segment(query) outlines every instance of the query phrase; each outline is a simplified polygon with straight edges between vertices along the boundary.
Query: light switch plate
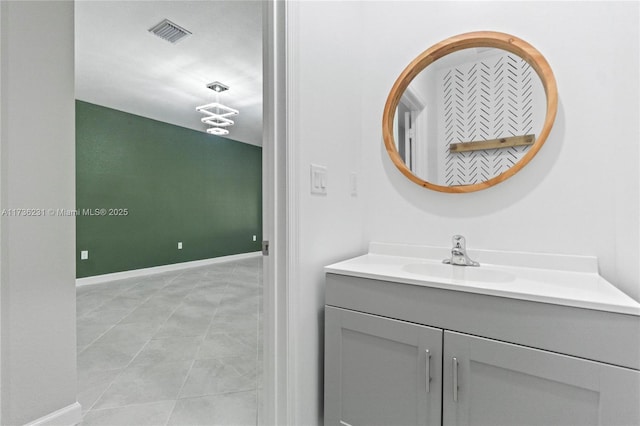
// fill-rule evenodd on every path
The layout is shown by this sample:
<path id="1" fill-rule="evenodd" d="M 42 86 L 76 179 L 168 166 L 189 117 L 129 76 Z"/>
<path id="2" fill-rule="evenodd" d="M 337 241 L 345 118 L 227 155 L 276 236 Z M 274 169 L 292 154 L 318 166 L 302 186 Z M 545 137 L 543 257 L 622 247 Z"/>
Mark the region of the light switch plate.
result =
<path id="1" fill-rule="evenodd" d="M 326 166 L 311 164 L 311 194 L 327 195 L 327 170 Z"/>

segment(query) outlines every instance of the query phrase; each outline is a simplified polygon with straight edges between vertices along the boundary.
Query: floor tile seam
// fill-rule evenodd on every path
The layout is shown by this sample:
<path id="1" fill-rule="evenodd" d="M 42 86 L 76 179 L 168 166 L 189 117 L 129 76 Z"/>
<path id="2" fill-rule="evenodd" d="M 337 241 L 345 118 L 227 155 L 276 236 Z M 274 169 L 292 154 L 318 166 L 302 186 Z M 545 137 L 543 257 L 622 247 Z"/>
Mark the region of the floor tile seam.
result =
<path id="1" fill-rule="evenodd" d="M 108 369 L 96 370 L 92 370 L 88 372 L 86 373 L 91 375 L 104 373 L 109 372 L 121 371 L 123 369 L 121 368 L 106 368 Z M 93 388 L 91 387 L 85 389 L 84 390 Z"/>
<path id="2" fill-rule="evenodd" d="M 179 389 L 177 393 L 176 398 L 177 399 L 182 391 L 190 375 L 194 365 L 197 359 L 197 356 L 204 341 L 204 336 L 196 337 L 199 341 L 198 348 L 194 351 L 193 358 L 191 361 L 191 364 L 183 380 L 183 382 Z M 173 409 L 172 412 L 170 416 L 169 415 L 169 419 L 173 413 Z M 160 340 L 162 339 L 157 339 Z M 138 356 L 137 354 L 136 357 Z"/>
<path id="3" fill-rule="evenodd" d="M 181 282 L 176 283 L 175 280 L 176 280 L 180 277 L 177 277 L 172 280 L 161 287 L 159 291 L 161 291 L 167 288 L 167 287 L 178 286 L 187 283 L 187 285 L 192 285 L 194 288 L 197 284 L 197 282 L 192 284 L 188 281 L 187 281 L 180 283 Z"/>
<path id="4" fill-rule="evenodd" d="M 239 340 L 235 337 L 230 336 L 230 334 L 239 334 L 243 332 L 244 331 L 248 331 L 250 330 L 235 329 L 232 327 L 237 324 L 230 324 L 232 325 L 231 329 L 226 327 L 223 331 L 217 331 L 212 334 L 226 334 L 230 339 L 234 341 L 238 341 Z M 219 322 L 217 321 L 213 321 L 213 318 L 210 325 L 211 326 L 215 322 Z M 207 330 L 207 335 L 208 335 L 210 330 Z"/>
<path id="5" fill-rule="evenodd" d="M 171 312 L 158 327 L 151 336 L 147 342 L 144 347 L 148 344 L 150 340 L 152 340 L 156 333 L 165 325 L 168 320 L 176 311 L 180 305 L 179 305 L 171 311 Z M 123 317 L 117 324 L 117 325 L 121 324 L 121 322 L 125 317 Z M 130 324 L 136 324 L 134 323 L 122 323 L 123 324 L 121 325 Z M 135 355 L 138 356 L 139 353 Z"/>
<path id="6" fill-rule="evenodd" d="M 210 329 L 211 331 L 211 326 L 213 323 L 214 318 L 215 320 L 216 315 L 220 309 L 220 305 L 221 301 L 218 301 L 215 309 L 209 320 L 209 324 L 207 325 L 207 329 L 205 332 L 205 338 L 209 333 Z M 226 284 L 224 288 L 229 287 Z"/>
<path id="7" fill-rule="evenodd" d="M 196 396 L 194 395 L 182 397 L 178 397 L 176 401 L 182 401 L 192 399 L 196 399 L 208 397 L 213 397 L 232 394 L 252 392 L 257 392 L 258 388 L 250 387 L 252 388 L 234 390 L 215 393 L 208 393 Z"/>
<path id="8" fill-rule="evenodd" d="M 108 302 L 112 300 L 113 298 L 105 301 L 104 301 L 97 306 L 91 309 L 90 309 L 82 315 L 80 316 L 81 318 L 88 315 L 92 313 L 104 305 Z M 76 301 L 77 303 L 77 298 Z M 115 299 L 115 296 L 114 297 Z"/>
<path id="9" fill-rule="evenodd" d="M 161 329 L 177 311 L 180 307 L 185 306 L 186 306 L 184 298 L 185 300 L 187 296 L 186 294 L 185 296 L 181 301 L 179 305 L 175 308 L 169 316 L 160 326 L 154 335 Z M 213 314 L 211 314 L 211 317 L 208 324 L 207 323 L 207 328 L 203 336 L 204 338 L 208 332 L 212 321 L 218 308 L 216 307 Z"/>
<path id="10" fill-rule="evenodd" d="M 139 308 L 150 299 L 153 295 L 150 295 L 145 298 L 138 304 L 125 315 L 116 322 L 115 325 L 123 325 L 128 323 L 122 323 L 122 321 L 126 318 L 133 312 L 137 309 Z"/>
<path id="11" fill-rule="evenodd" d="M 243 373 L 230 363 L 225 362 L 224 360 L 227 359 L 236 359 L 241 356 L 234 355 L 232 356 L 227 356 L 229 355 L 215 358 L 199 358 L 195 360 L 198 361 L 217 361 L 225 366 L 226 366 L 232 369 L 237 375 L 237 377 L 244 377 L 251 373 L 251 371 L 247 372 L 248 373 Z M 256 367 L 257 369 L 257 364 Z"/>
<path id="12" fill-rule="evenodd" d="M 153 338 L 157 333 L 169 320 L 177 311 L 181 306 L 185 305 L 185 301 L 186 297 L 192 292 L 190 292 L 183 296 L 183 297 L 180 302 L 176 307 L 171 313 L 159 327 L 156 331 L 152 337 Z M 205 332 L 204 336 L 207 334 L 211 323 L 211 319 L 208 325 L 207 324 L 207 329 Z M 215 312 L 212 315 L 212 319 L 214 318 Z M 195 286 L 194 289 L 196 288 Z"/>
<path id="13" fill-rule="evenodd" d="M 114 324 L 114 325 L 121 321 L 123 319 L 138 308 L 139 305 L 134 308 L 129 310 L 125 309 L 122 309 L 122 311 L 127 311 L 127 313 L 121 318 L 116 322 L 112 324 Z M 94 311 L 90 312 L 88 313 L 94 313 L 92 312 Z M 80 320 L 83 318 L 79 318 Z"/>
<path id="14" fill-rule="evenodd" d="M 93 310 L 97 309 L 106 303 L 114 299 L 132 287 L 128 288 L 117 291 L 110 299 L 104 301 L 98 306 L 88 312 L 88 313 L 93 311 Z M 97 293 L 100 289 L 97 288 L 92 291 L 87 292 L 86 294 L 79 297 L 77 297 L 77 299 L 81 299 L 89 295 L 93 295 Z M 116 281 L 109 281 L 104 283 L 100 284 L 100 286 L 104 286 L 105 288 L 111 283 Z"/>
<path id="15" fill-rule="evenodd" d="M 195 290 L 195 289 L 199 288 L 198 283 L 199 285 L 200 281 L 199 279 L 198 281 L 192 284 L 187 284 L 191 286 L 191 287 L 185 296 L 185 297 Z M 173 280 L 171 283 L 169 283 L 165 286 L 162 288 L 164 289 L 173 284 Z M 180 284 L 179 282 L 178 285 Z"/>
<path id="16" fill-rule="evenodd" d="M 163 288 L 172 283 L 181 276 L 183 275 L 184 271 L 181 271 L 171 278 Z"/>
<path id="17" fill-rule="evenodd" d="M 211 328 L 214 322 L 215 317 L 218 311 L 219 307 L 216 307 L 215 311 L 212 315 L 210 319 L 206 329 L 203 335 L 203 337 L 201 345 L 196 353 L 196 359 L 199 359 L 198 356 L 202 347 L 202 343 L 206 340 L 208 335 L 209 335 Z"/>
<path id="18" fill-rule="evenodd" d="M 171 315 L 173 315 L 178 308 L 183 305 L 184 301 L 184 300 L 188 294 L 186 295 L 185 295 L 180 299 L 178 304 L 177 304 L 175 309 L 172 311 Z"/>
<path id="19" fill-rule="evenodd" d="M 164 424 L 164 426 L 168 426 L 171 419 L 176 408 L 178 401 L 177 397 L 174 401 L 173 406 L 170 411 L 168 416 Z"/>
<path id="20" fill-rule="evenodd" d="M 255 411 L 255 425 L 258 426 L 259 424 L 259 392 L 257 384 L 257 377 L 256 379 L 256 388 L 254 397 Z"/>
<path id="21" fill-rule="evenodd" d="M 246 342 L 240 338 L 234 335 L 240 332 L 239 330 L 231 330 L 233 331 L 229 331 L 221 333 L 219 334 L 224 334 L 235 342 L 250 349 L 252 345 Z"/>
<path id="22" fill-rule="evenodd" d="M 92 345 L 96 343 L 97 341 L 111 330 L 117 325 L 117 323 L 113 323 L 110 327 L 84 347 L 81 351 L 77 352 L 77 355 L 80 355 Z M 76 337 L 76 342 L 77 340 L 77 335 Z"/>
<path id="23" fill-rule="evenodd" d="M 256 375 L 256 382 L 255 384 L 257 388 L 257 376 L 258 374 L 257 365 L 256 363 L 255 370 L 243 373 L 237 369 L 233 366 L 229 366 L 238 374 L 238 377 L 246 377 L 253 373 L 257 374 Z"/>
<path id="24" fill-rule="evenodd" d="M 90 295 L 94 294 L 95 292 L 95 290 L 89 290 L 85 292 L 78 294 L 78 287 L 76 287 L 76 298 L 77 300 L 85 298 Z"/>
<path id="25" fill-rule="evenodd" d="M 199 357 L 200 353 L 200 349 L 202 348 L 202 344 L 207 340 L 214 340 L 212 339 L 206 339 L 209 334 L 210 328 L 213 322 L 212 322 L 202 338 L 202 342 L 196 354 L 196 360 L 209 359 L 234 358 L 235 357 L 244 356 L 242 352 L 238 354 L 218 356 L 219 357 L 213 357 L 201 358 Z M 248 349 L 250 345 L 246 344 L 246 343 L 233 338 L 226 332 L 214 333 L 217 334 L 223 334 L 228 337 L 236 343 L 238 343 Z"/>
<path id="26" fill-rule="evenodd" d="M 98 293 L 103 292 L 108 289 L 110 293 L 111 291 L 112 290 L 108 288 L 109 284 L 113 281 L 110 281 L 97 285 L 96 288 L 91 291 L 88 292 L 82 296 L 81 297 L 93 296 L 97 295 L 97 297 L 100 297 Z M 113 294 L 113 298 L 117 297 L 120 293 L 111 293 Z M 122 288 L 121 290 L 117 290 L 120 292 L 124 291 Z"/>
<path id="27" fill-rule="evenodd" d="M 176 402 L 177 398 L 175 399 L 161 399 L 152 401 L 133 403 L 111 407 L 99 408 L 91 409 L 83 414 L 86 415 L 91 412 L 95 413 L 96 412 L 111 410 L 116 410 L 126 408 L 136 407 L 153 404 L 164 402 Z"/>
<path id="28" fill-rule="evenodd" d="M 208 356 L 204 358 L 199 358 L 201 357 L 196 356 L 196 361 L 207 361 L 220 360 L 226 358 L 233 358 L 244 357 L 245 355 L 239 353 L 235 353 L 230 355 L 228 354 L 224 355 L 212 356 Z"/>
<path id="29" fill-rule="evenodd" d="M 120 296 L 128 290 L 138 285 L 140 283 L 137 283 L 129 287 L 121 289 L 120 291 L 116 293 L 116 297 Z M 106 282 L 109 283 L 117 282 L 114 279 L 113 281 Z"/>
<path id="30" fill-rule="evenodd" d="M 207 361 L 220 360 L 226 358 L 234 358 L 246 357 L 248 356 L 241 352 L 232 352 L 231 354 L 217 355 L 207 355 L 204 357 L 200 357 L 200 353 L 197 354 L 195 359 L 200 362 L 201 361 Z"/>
<path id="31" fill-rule="evenodd" d="M 188 339 L 199 340 L 198 349 L 199 350 L 204 340 L 204 336 L 188 336 L 180 335 L 176 336 L 160 337 L 155 337 L 155 335 L 151 337 L 150 341 L 158 340 L 156 341 L 164 340 L 183 339 Z M 186 361 L 187 359 L 183 360 L 181 361 Z M 195 360 L 195 355 L 194 358 Z"/>
<path id="32" fill-rule="evenodd" d="M 150 338 L 136 353 L 127 364 L 121 370 L 114 378 L 96 400 L 92 406 L 91 409 L 99 402 L 108 390 L 112 387 L 114 382 L 122 375 L 133 362 L 138 355 L 144 350 L 151 340 Z"/>
<path id="33" fill-rule="evenodd" d="M 173 415 L 174 412 L 177 405 L 177 402 L 189 378 L 194 365 L 196 361 L 195 357 L 192 361 L 190 366 L 183 380 L 183 382 L 178 391 L 176 395 L 176 402 L 173 407 L 165 425 L 168 424 L 169 421 Z M 201 348 L 198 348 L 198 352 L 199 350 Z M 197 355 L 197 350 L 196 353 Z"/>
<path id="34" fill-rule="evenodd" d="M 105 388 L 100 394 L 94 401 L 91 405 L 87 411 L 87 412 L 92 411 L 101 410 L 99 409 L 94 409 L 95 405 L 100 401 L 106 392 L 110 389 L 113 384 L 120 376 L 124 371 L 126 367 L 121 369 L 120 370 L 115 376 L 114 376 L 112 380 L 110 380 L 108 384 Z M 110 371 L 108 370 L 99 370 L 102 371 Z"/>
<path id="35" fill-rule="evenodd" d="M 103 337 L 110 331 L 114 329 L 118 326 L 127 326 L 139 324 L 145 324 L 141 322 L 129 323 L 122 323 L 118 322 L 111 327 L 100 336 L 94 341 L 90 344 L 96 344 L 99 339 Z M 99 345 L 103 345 L 104 344 L 108 345 L 111 343 L 99 343 Z M 119 344 L 118 340 L 121 340 L 119 339 L 114 339 L 116 340 L 115 344 Z M 151 339 L 153 338 L 153 334 L 150 335 L 152 336 L 147 339 Z M 143 338 L 142 342 L 144 343 L 145 341 Z M 156 331 L 158 330 L 154 330 L 154 334 Z M 129 337 L 131 336 L 126 336 Z"/>
<path id="36" fill-rule="evenodd" d="M 113 297 L 109 299 L 96 308 L 90 311 L 82 316 L 86 316 L 89 312 L 90 313 L 99 308 L 104 306 L 107 303 L 112 301 L 121 296 L 126 296 L 125 292 L 130 289 L 128 289 L 118 293 Z M 136 305 L 133 305 L 137 307 L 146 301 L 151 296 L 147 296 L 144 300 Z"/>

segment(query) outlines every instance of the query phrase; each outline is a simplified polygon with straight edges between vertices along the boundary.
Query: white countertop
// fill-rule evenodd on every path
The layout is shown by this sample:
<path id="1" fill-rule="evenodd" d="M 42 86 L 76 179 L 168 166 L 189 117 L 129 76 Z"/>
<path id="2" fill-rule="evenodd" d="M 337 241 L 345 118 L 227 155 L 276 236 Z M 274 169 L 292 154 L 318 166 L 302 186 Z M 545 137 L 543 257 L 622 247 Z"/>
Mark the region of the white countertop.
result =
<path id="1" fill-rule="evenodd" d="M 468 250 L 469 257 L 480 262 L 480 267 L 446 265 L 441 262 L 450 252 L 450 248 L 378 243 L 371 243 L 368 254 L 326 266 L 324 271 L 329 273 L 437 288 L 547 303 L 640 316 L 640 304 L 622 292 L 597 273 L 597 261 L 594 257 L 473 250 Z"/>

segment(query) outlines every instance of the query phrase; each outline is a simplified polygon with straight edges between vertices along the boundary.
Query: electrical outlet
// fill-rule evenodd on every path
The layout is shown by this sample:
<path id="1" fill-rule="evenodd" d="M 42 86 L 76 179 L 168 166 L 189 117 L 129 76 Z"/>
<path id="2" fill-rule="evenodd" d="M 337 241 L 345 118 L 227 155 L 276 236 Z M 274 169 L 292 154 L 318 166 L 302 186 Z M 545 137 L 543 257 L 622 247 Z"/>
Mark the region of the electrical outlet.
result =
<path id="1" fill-rule="evenodd" d="M 81 260 L 88 260 L 89 257 L 88 250 L 82 250 L 81 253 Z"/>
<path id="2" fill-rule="evenodd" d="M 178 242 L 177 245 L 177 247 L 180 251 L 183 247 L 183 243 L 182 242 Z"/>
<path id="3" fill-rule="evenodd" d="M 255 235 L 253 235 L 252 239 L 254 242 L 257 241 L 257 236 Z"/>

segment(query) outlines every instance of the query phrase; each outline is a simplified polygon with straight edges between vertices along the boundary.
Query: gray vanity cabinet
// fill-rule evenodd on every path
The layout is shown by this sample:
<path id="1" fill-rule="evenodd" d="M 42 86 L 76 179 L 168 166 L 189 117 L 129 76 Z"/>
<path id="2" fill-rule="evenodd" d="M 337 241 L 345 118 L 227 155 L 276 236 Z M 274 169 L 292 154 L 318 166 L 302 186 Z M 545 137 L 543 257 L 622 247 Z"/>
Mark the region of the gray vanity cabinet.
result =
<path id="1" fill-rule="evenodd" d="M 613 425 L 629 426 L 638 424 L 638 415 L 640 372 L 597 362 L 454 332 L 444 331 L 443 380 L 443 425 L 560 425 L 564 426 Z"/>
<path id="2" fill-rule="evenodd" d="M 376 426 L 396 426 L 441 425 L 441 384 L 442 330 L 395 320 L 327 306 L 325 312 L 326 344 L 325 359 L 325 425 Z"/>
<path id="3" fill-rule="evenodd" d="M 533 425 L 546 426 L 561 425 L 640 426 L 640 375 L 635 354 L 639 323 L 637 317 L 481 295 L 344 276 L 328 274 L 325 315 L 325 425 L 337 426 L 408 425 L 503 425 L 514 426 Z"/>
<path id="4" fill-rule="evenodd" d="M 325 313 L 325 425 L 359 426 L 476 425 L 536 425 L 540 426 L 637 425 L 640 373 L 634 370 L 527 347 L 334 307 L 327 306 Z"/>

